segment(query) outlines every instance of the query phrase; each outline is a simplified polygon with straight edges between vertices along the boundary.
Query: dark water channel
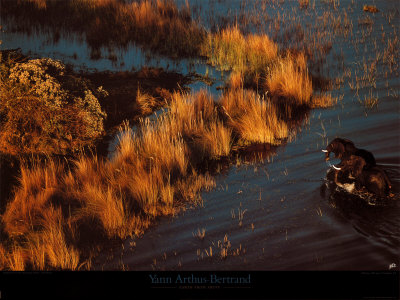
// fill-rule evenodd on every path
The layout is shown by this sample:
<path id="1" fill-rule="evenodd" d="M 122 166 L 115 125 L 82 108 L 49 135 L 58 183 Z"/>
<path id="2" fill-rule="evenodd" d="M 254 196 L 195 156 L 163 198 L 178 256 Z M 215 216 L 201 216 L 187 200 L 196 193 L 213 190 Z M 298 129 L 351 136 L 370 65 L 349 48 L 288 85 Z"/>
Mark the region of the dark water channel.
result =
<path id="1" fill-rule="evenodd" d="M 400 227 L 399 203 L 400 160 L 398 154 L 398 132 L 393 128 L 398 125 L 396 113 L 390 112 L 398 107 L 398 99 L 388 99 L 374 116 L 376 123 L 369 123 L 357 104 L 348 104 L 344 118 L 342 108 L 313 112 L 307 125 L 294 141 L 279 149 L 269 161 L 261 164 L 233 167 L 225 174 L 217 176 L 217 188 L 213 192 L 203 194 L 203 207 L 188 210 L 174 218 L 163 219 L 132 246 L 134 241 L 126 241 L 124 250 L 114 253 L 113 263 L 106 264 L 104 268 L 118 268 L 122 261 L 131 270 L 210 270 L 388 270 L 391 264 L 399 265 Z M 331 197 L 329 191 L 323 192 L 324 183 L 323 179 L 328 168 L 321 152 L 323 140 L 315 133 L 321 131 L 321 119 L 325 124 L 328 136 L 340 135 L 355 140 L 357 144 L 374 152 L 378 162 L 388 173 L 393 184 L 396 198 L 381 204 L 371 205 L 345 194 L 341 194 Z M 225 234 L 231 245 L 226 258 L 222 258 L 221 252 Z M 195 235 L 204 229 L 205 233 L 203 240 Z M 238 217 L 244 211 L 241 225 Z"/>
<path id="2" fill-rule="evenodd" d="M 189 209 L 172 218 L 163 218 L 140 238 L 124 241 L 124 247 L 100 256 L 95 268 L 104 269 L 158 270 L 388 270 L 390 265 L 396 264 L 395 270 L 399 270 L 400 228 L 400 118 L 400 88 L 398 63 L 390 68 L 381 58 L 374 73 L 375 84 L 361 86 L 357 94 L 351 84 L 364 73 L 363 61 L 368 66 L 378 53 L 384 53 L 389 39 L 399 38 L 399 13 L 394 13 L 390 23 L 387 16 L 396 6 L 396 1 L 377 2 L 381 12 L 373 16 L 363 13 L 361 4 L 350 1 L 341 1 L 338 10 L 353 7 L 348 16 L 353 24 L 350 35 L 337 37 L 332 44 L 332 51 L 323 67 L 327 76 L 339 76 L 347 71 L 349 75 L 344 77 L 340 86 L 331 92 L 341 100 L 333 108 L 312 110 L 288 143 L 278 148 L 275 153 L 265 153 L 264 162 L 248 163 L 241 161 L 216 175 L 216 189 L 202 195 L 202 205 Z M 324 162 L 322 150 L 328 141 L 338 136 L 353 140 L 357 146 L 373 152 L 379 165 L 387 172 L 392 183 L 394 197 L 380 203 L 370 203 L 343 193 L 334 193 L 326 188 L 324 179 L 329 166 Z M 63 59 L 76 65 L 101 70 L 128 70 L 145 64 L 163 66 L 174 65 L 165 59 L 145 59 L 142 53 L 133 46 L 120 52 L 118 63 L 103 59 L 91 61 L 83 40 L 62 38 L 55 44 L 49 42 L 49 37 L 38 33 L 33 35 L 17 32 L 7 32 L 7 26 L 3 23 L 2 48 L 22 48 L 23 52 Z M 229 1 L 210 1 L 209 6 L 203 2 L 202 10 L 198 8 L 200 16 L 210 16 L 206 7 L 229 8 Z M 321 1 L 316 8 L 316 15 L 320 16 L 331 7 Z M 294 6 L 298 7 L 298 1 L 286 1 L 279 9 L 290 11 Z M 174 67 L 181 72 L 188 72 L 188 62 L 177 62 Z M 366 17 L 371 18 L 373 22 L 369 35 L 362 22 Z M 378 100 L 374 105 L 366 105 L 363 101 L 371 96 Z M 298 11 L 304 19 L 311 18 L 306 11 Z M 205 72 L 206 65 L 202 63 L 197 72 Z M 201 6 L 200 1 L 191 1 L 197 7 Z M 250 1 L 235 1 L 237 6 Z M 273 16 L 276 11 L 271 8 L 268 15 Z M 359 42 L 364 33 L 366 38 Z M 215 85 L 210 89 L 215 92 Z M 383 39 L 382 32 L 387 33 Z M 219 73 L 213 69 L 214 75 Z"/>

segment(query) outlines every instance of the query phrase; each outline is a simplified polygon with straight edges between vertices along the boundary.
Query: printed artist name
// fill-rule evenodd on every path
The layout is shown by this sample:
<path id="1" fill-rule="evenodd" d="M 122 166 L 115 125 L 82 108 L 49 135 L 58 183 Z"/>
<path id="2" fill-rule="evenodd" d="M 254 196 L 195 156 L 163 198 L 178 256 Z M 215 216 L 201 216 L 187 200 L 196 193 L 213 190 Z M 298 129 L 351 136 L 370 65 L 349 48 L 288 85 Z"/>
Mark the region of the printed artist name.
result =
<path id="1" fill-rule="evenodd" d="M 197 276 L 193 274 L 185 276 L 178 274 L 174 277 L 169 276 L 165 277 L 154 274 L 149 274 L 150 279 L 152 284 L 251 284 L 251 274 L 244 276 L 220 276 L 216 274 L 211 274 L 207 276 Z"/>

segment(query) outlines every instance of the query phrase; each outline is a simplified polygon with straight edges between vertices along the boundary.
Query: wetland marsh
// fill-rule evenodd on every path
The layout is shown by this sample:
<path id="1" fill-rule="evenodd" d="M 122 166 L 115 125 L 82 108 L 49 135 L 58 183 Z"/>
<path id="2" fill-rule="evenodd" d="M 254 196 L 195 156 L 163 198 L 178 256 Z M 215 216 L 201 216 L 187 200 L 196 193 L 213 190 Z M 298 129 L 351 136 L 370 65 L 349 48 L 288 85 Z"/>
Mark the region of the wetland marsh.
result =
<path id="1" fill-rule="evenodd" d="M 242 0 L 140 1 L 95 0 L 55 1 L 50 0 L 14 1 L 1 0 L 1 46 L 2 51 L 1 86 L 1 180 L 0 269 L 8 270 L 387 270 L 394 264 L 399 267 L 400 227 L 400 150 L 399 12 L 396 1 L 287 1 Z M 328 167 L 321 152 L 334 137 L 346 137 L 372 152 L 391 180 L 393 197 L 382 202 L 368 202 L 350 195 L 333 193 L 324 186 Z M 377 11 L 363 5 L 376 5 Z M 34 104 L 25 107 L 23 100 Z"/>

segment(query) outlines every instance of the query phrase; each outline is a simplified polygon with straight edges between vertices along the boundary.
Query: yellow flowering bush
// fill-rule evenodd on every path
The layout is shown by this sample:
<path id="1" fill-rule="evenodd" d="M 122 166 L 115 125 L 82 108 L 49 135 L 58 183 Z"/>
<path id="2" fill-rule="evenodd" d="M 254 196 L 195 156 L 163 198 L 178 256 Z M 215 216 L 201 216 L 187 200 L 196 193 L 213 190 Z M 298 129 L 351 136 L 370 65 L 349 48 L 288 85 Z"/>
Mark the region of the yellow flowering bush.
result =
<path id="1" fill-rule="evenodd" d="M 0 151 L 13 154 L 33 153 L 62 154 L 73 151 L 90 144 L 104 133 L 103 122 L 106 116 L 102 110 L 98 99 L 107 96 L 107 92 L 101 87 L 95 88 L 90 81 L 79 77 L 65 66 L 62 62 L 48 58 L 42 58 L 13 63 L 3 61 L 0 76 Z"/>

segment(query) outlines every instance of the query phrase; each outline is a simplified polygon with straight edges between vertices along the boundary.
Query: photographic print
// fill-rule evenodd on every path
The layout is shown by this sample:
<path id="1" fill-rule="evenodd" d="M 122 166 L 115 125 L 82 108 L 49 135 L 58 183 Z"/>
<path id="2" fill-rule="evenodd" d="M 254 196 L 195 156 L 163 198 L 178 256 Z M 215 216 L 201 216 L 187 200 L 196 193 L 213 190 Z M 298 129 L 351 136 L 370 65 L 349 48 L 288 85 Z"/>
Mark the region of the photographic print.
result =
<path id="1" fill-rule="evenodd" d="M 0 299 L 14 299 L 14 295 L 46 294 L 45 281 L 53 296 L 71 298 L 92 294 L 108 296 L 123 289 L 122 282 L 129 282 L 129 289 L 149 290 L 158 294 L 177 293 L 186 298 L 211 296 L 213 292 L 230 297 L 278 299 L 333 299 L 380 297 L 395 299 L 399 296 L 400 202 L 400 24 L 399 1 L 310 0 L 0 0 L 0 271 Z M 278 289 L 279 282 L 287 287 Z"/>

